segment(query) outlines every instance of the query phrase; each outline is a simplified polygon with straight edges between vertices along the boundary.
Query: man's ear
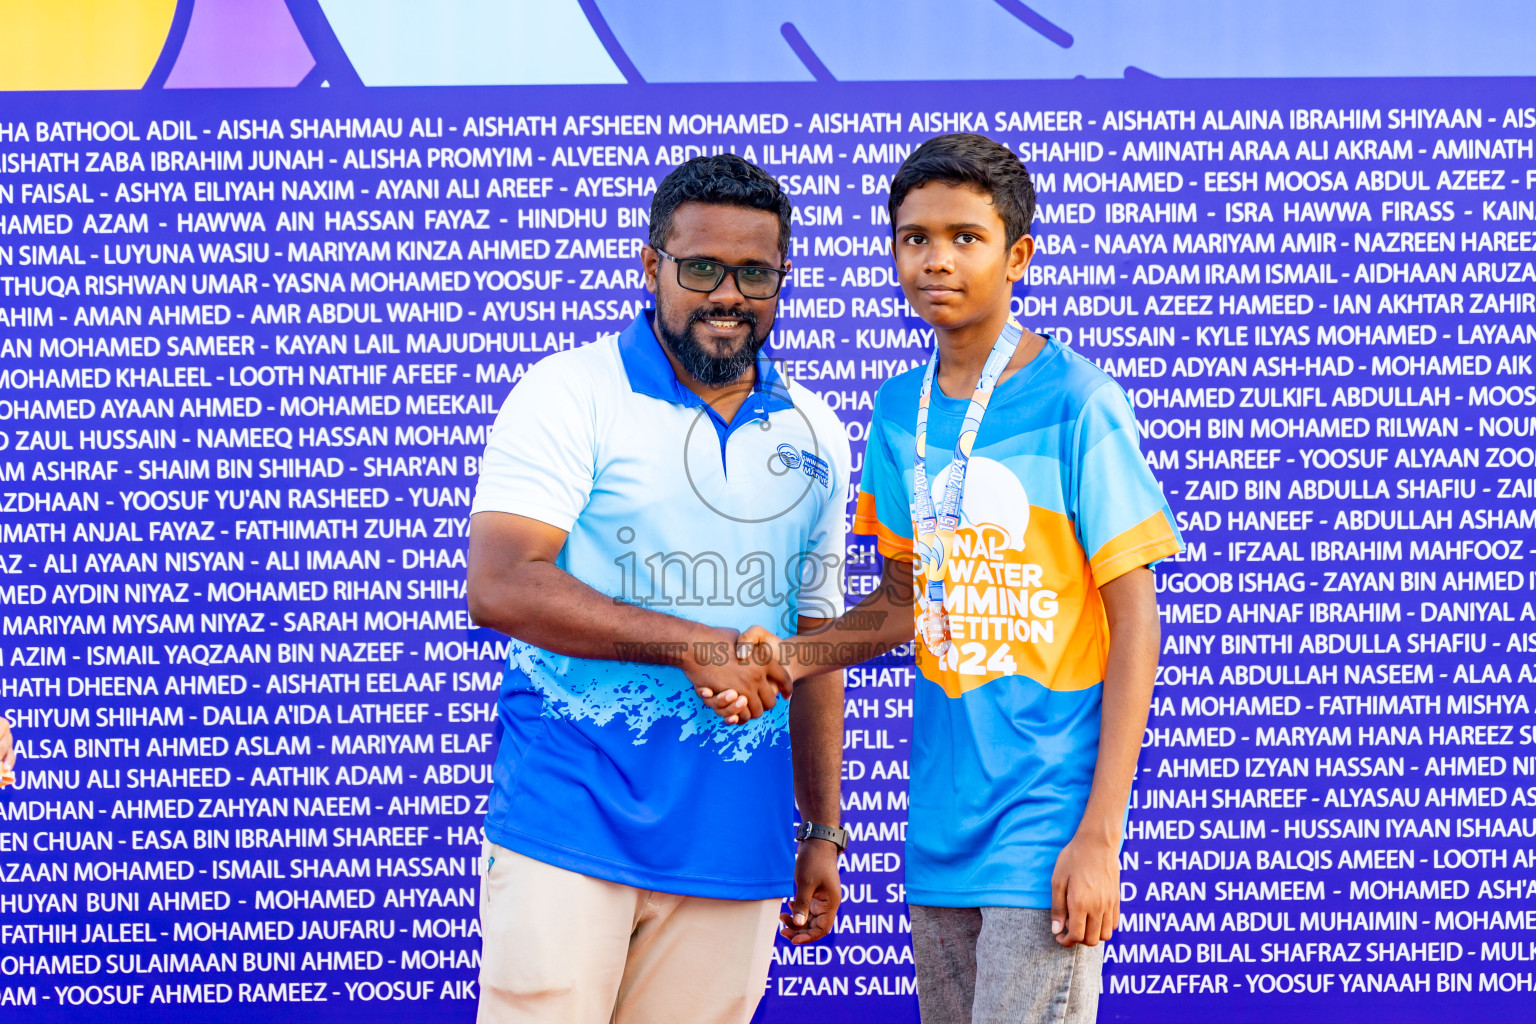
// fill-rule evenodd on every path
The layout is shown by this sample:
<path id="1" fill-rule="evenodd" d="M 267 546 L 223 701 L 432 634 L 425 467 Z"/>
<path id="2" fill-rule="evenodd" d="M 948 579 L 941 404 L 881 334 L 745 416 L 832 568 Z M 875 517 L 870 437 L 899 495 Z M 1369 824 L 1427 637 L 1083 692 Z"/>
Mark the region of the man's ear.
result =
<path id="1" fill-rule="evenodd" d="M 641 251 L 641 257 L 645 289 L 652 293 L 656 293 L 658 289 L 658 278 L 660 258 L 655 249 L 648 245 L 644 245 Z"/>
<path id="2" fill-rule="evenodd" d="M 1014 283 L 1022 279 L 1032 258 L 1035 251 L 1035 243 L 1032 235 L 1026 233 L 1016 240 L 1010 248 L 1007 261 L 1006 278 L 1010 283 Z"/>

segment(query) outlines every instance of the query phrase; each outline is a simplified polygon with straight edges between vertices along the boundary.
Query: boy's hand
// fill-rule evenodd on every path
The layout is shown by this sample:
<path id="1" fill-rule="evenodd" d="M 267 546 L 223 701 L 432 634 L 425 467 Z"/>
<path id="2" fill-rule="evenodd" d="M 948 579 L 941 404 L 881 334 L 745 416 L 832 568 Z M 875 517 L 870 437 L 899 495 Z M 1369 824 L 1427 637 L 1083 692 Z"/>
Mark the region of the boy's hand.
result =
<path id="1" fill-rule="evenodd" d="M 749 721 L 775 708 L 779 696 L 790 697 L 794 684 L 787 670 L 778 662 L 779 638 L 762 627 L 754 626 L 736 638 L 733 647 L 734 659 L 744 676 L 737 687 L 713 693 L 705 688 L 697 688 L 701 699 L 731 724 Z"/>
<path id="2" fill-rule="evenodd" d="M 1118 844 L 1085 836 L 1080 832 L 1064 847 L 1057 860 L 1052 879 L 1051 929 L 1059 945 L 1069 948 L 1081 943 L 1091 947 L 1111 938 L 1118 923 L 1120 897 Z"/>
<path id="3" fill-rule="evenodd" d="M 716 630 L 719 638 L 716 642 L 693 645 L 684 659 L 683 669 L 701 700 L 730 724 L 740 724 L 761 716 L 776 705 L 777 697 L 788 684 L 787 674 L 773 662 L 764 665 L 761 658 L 754 658 L 750 644 L 745 645 L 746 658 L 740 657 L 743 647 L 733 630 Z"/>
<path id="4" fill-rule="evenodd" d="M 785 696 L 790 696 L 794 683 L 804 676 L 813 674 L 806 665 L 798 664 L 791 658 L 786 656 L 786 652 L 796 650 L 802 641 L 801 637 L 791 637 L 787 643 L 782 639 L 759 625 L 753 625 L 742 633 L 738 640 L 738 656 L 746 652 L 747 645 L 751 645 L 753 656 L 759 659 L 768 658 L 770 671 L 778 673 L 780 692 Z"/>
<path id="5" fill-rule="evenodd" d="M 768 681 L 776 692 L 775 696 L 791 697 L 796 679 L 807 673 L 797 671 L 784 659 L 785 642 L 778 636 L 759 625 L 753 625 L 738 636 L 735 649 L 738 662 L 744 665 L 750 663 L 764 666 Z"/>

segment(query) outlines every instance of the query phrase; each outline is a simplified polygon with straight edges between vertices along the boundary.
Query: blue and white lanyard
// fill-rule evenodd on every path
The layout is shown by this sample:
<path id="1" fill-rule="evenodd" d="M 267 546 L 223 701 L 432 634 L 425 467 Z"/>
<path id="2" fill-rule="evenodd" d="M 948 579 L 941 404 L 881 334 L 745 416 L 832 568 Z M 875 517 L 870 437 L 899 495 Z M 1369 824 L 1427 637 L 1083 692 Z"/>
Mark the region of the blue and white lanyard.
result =
<path id="1" fill-rule="evenodd" d="M 930 358 L 921 390 L 915 440 L 915 468 L 911 505 L 916 555 L 927 582 L 926 592 L 920 594 L 919 634 L 936 656 L 946 653 L 950 647 L 947 613 L 945 609 L 944 565 L 952 549 L 954 534 L 958 527 L 969 460 L 984 415 L 999 376 L 1011 360 L 1022 337 L 1023 328 L 1010 317 L 987 358 L 957 437 L 952 463 L 939 509 L 934 509 L 926 467 L 927 418 L 939 359 L 937 347 Z"/>

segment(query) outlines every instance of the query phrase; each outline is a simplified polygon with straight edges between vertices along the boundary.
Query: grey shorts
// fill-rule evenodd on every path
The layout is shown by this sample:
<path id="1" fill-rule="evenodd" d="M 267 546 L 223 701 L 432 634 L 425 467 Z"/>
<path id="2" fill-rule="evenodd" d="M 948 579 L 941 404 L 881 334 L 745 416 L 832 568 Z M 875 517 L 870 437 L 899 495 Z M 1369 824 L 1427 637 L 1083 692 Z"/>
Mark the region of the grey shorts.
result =
<path id="1" fill-rule="evenodd" d="M 922 1024 L 1094 1024 L 1100 994 L 1103 946 L 1061 948 L 1050 933 L 1050 911 L 1043 909 L 999 908 L 941 908 L 910 906 L 915 967 Z"/>

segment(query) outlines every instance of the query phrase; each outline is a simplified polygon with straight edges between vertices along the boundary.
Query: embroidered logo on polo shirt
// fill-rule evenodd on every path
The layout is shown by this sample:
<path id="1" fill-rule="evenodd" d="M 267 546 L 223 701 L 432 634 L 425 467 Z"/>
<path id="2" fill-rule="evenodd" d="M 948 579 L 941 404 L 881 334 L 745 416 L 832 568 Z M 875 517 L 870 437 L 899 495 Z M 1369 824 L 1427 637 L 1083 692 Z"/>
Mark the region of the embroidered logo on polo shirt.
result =
<path id="1" fill-rule="evenodd" d="M 779 461 L 790 471 L 800 467 L 807 477 L 820 482 L 830 490 L 830 475 L 828 462 L 802 449 L 796 449 L 793 445 L 786 443 L 778 446 L 776 450 Z"/>
<path id="2" fill-rule="evenodd" d="M 826 461 L 806 451 L 802 450 L 800 454 L 802 468 L 807 476 L 820 482 L 830 490 L 829 467 Z"/>

